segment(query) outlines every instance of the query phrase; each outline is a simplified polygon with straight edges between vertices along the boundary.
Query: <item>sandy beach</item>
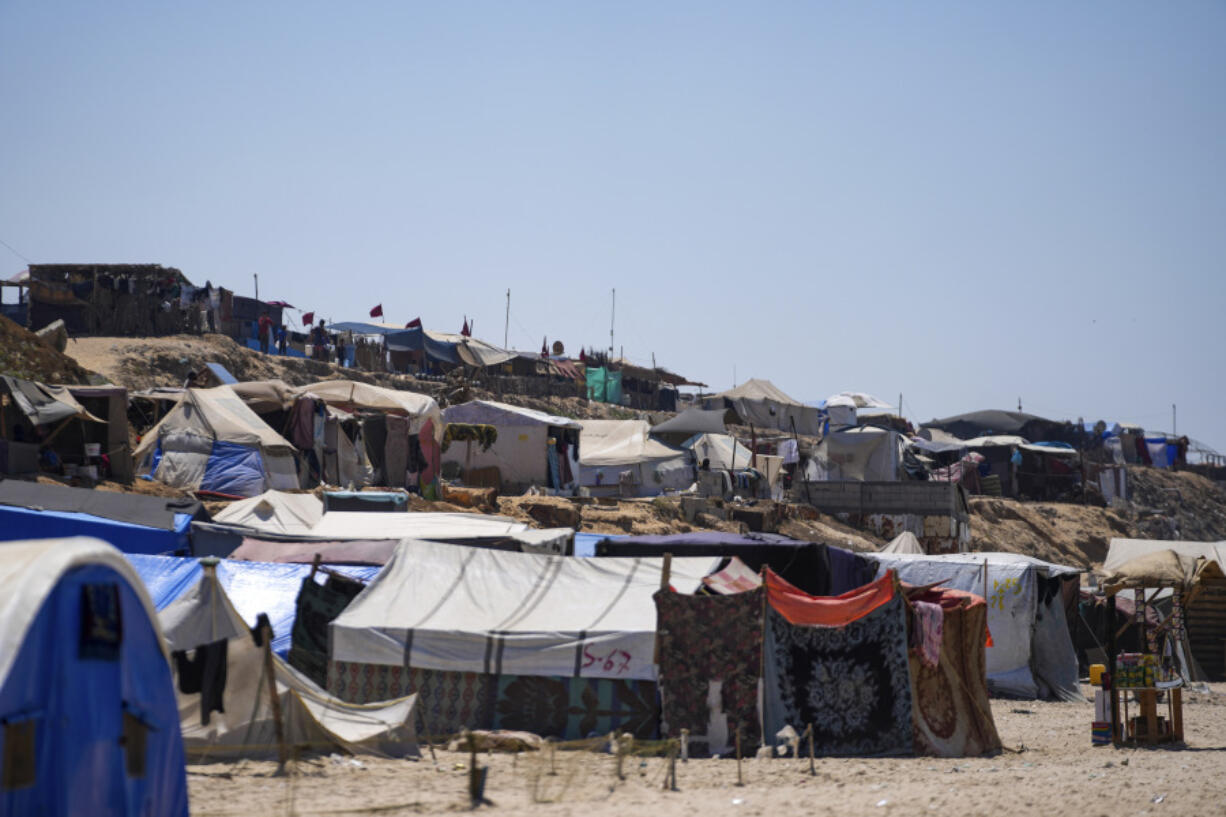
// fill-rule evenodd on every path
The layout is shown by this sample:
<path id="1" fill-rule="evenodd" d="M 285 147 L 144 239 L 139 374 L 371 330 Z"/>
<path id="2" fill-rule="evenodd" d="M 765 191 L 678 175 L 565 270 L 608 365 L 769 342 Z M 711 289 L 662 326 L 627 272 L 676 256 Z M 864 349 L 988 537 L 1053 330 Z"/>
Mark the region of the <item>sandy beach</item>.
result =
<path id="1" fill-rule="evenodd" d="M 736 760 L 695 760 L 677 764 L 677 791 L 662 790 L 667 760 L 628 758 L 624 763 L 625 780 L 618 780 L 613 755 L 589 752 L 556 752 L 556 775 L 550 775 L 547 754 L 480 754 L 479 763 L 489 766 L 486 795 L 494 804 L 481 809 L 508 815 L 563 815 L 688 814 L 711 812 L 751 815 L 774 815 L 804 812 L 815 815 L 1028 815 L 1094 817 L 1101 815 L 1226 815 L 1226 685 L 1215 684 L 1209 693 L 1185 691 L 1185 749 L 1120 749 L 1090 746 L 1092 704 L 992 700 L 993 714 L 1006 750 L 992 757 L 953 759 L 922 757 L 867 759 L 818 759 L 812 776 L 807 758 L 747 758 L 742 763 L 743 785 L 738 786 Z M 251 761 L 189 765 L 188 770 L 192 815 L 396 815 L 453 812 L 468 809 L 468 753 L 436 749 L 436 763 L 424 746 L 421 760 L 390 760 L 328 756 L 299 760 L 288 776 L 275 777 L 276 763 Z"/>

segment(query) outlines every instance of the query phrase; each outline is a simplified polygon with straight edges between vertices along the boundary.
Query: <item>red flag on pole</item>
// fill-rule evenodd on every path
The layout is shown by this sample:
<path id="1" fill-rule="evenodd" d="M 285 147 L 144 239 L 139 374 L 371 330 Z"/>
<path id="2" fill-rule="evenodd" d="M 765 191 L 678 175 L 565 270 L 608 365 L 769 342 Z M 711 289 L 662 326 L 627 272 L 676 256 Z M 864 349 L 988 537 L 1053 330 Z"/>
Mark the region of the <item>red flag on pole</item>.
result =
<path id="1" fill-rule="evenodd" d="M 421 327 L 422 323 L 420 316 L 407 323 L 405 326 L 406 329 L 410 328 Z"/>
<path id="2" fill-rule="evenodd" d="M 548 356 L 547 338 L 543 337 L 542 347 L 541 354 L 543 358 L 547 358 Z"/>
<path id="3" fill-rule="evenodd" d="M 305 312 L 302 317 L 302 321 L 303 325 L 308 325 L 313 324 L 314 312 Z"/>
<path id="4" fill-rule="evenodd" d="M 383 317 L 383 309 L 381 303 L 370 310 L 370 318 Z"/>
<path id="5" fill-rule="evenodd" d="M 461 335 L 466 337 L 471 336 L 471 332 L 469 324 L 465 316 L 461 332 Z"/>

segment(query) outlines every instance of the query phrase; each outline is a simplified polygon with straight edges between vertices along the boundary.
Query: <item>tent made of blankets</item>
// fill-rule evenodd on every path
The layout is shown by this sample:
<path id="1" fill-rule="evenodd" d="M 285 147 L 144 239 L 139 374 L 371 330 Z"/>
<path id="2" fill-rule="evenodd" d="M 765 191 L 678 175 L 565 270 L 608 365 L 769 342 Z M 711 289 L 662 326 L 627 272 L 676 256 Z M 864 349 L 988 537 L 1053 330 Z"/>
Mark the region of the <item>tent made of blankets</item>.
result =
<path id="1" fill-rule="evenodd" d="M 649 437 L 649 423 L 641 420 L 583 420 L 580 440 L 579 483 L 593 495 L 654 496 L 672 490 L 683 490 L 693 483 L 694 473 L 687 452 L 664 444 Z"/>
<path id="2" fill-rule="evenodd" d="M 876 564 L 856 553 L 826 544 L 805 542 L 770 533 L 734 533 L 719 531 L 699 531 L 682 534 L 610 537 L 596 543 L 595 552 L 597 556 L 620 557 L 661 557 L 666 553 L 676 557 L 698 557 L 737 558 L 753 573 L 759 573 L 763 567 L 769 567 L 786 580 L 807 593 L 817 596 L 837 595 L 872 581 L 876 573 Z"/>
<path id="3" fill-rule="evenodd" d="M 819 436 L 818 408 L 804 404 L 792 398 L 768 380 L 752 379 L 730 390 L 703 398 L 702 405 L 706 410 L 733 408 L 742 424 L 811 436 Z"/>
<path id="4" fill-rule="evenodd" d="M 878 562 L 879 575 L 893 569 L 902 581 L 919 587 L 939 583 L 941 587 L 984 595 L 988 604 L 988 622 L 993 644 L 986 651 L 987 683 L 994 694 L 1022 699 L 1051 698 L 1068 701 L 1083 701 L 1078 682 L 1078 664 L 1065 613 L 1064 582 L 1072 582 L 1068 590 L 1073 590 L 1081 568 L 1063 566 L 1012 553 L 969 553 L 931 556 L 894 553 L 868 553 L 863 555 Z"/>
<path id="5" fill-rule="evenodd" d="M 1142 610 L 1159 601 L 1166 613 L 1160 627 L 1147 629 L 1147 651 L 1162 654 L 1168 637 L 1179 660 L 1180 670 L 1186 680 L 1226 680 L 1226 584 L 1221 578 L 1226 568 L 1226 542 L 1207 542 L 1144 540 L 1116 538 L 1111 540 L 1102 569 L 1104 589 L 1114 597 L 1129 595 Z M 1106 644 L 1105 633 L 1097 635 L 1101 643 Z"/>
<path id="6" fill-rule="evenodd" d="M 440 448 L 444 433 L 441 411 L 433 397 L 419 393 L 381 387 L 354 381 L 334 380 L 315 383 L 295 389 L 295 415 L 291 419 L 291 437 L 300 448 L 306 448 L 309 435 L 306 430 L 296 431 L 300 417 L 297 413 L 306 397 L 321 401 L 332 410 L 361 414 L 361 444 L 354 443 L 356 464 L 370 468 L 373 477 L 378 483 L 393 487 L 403 487 L 409 484 L 408 475 L 413 474 L 417 486 L 426 498 L 435 499 L 441 467 Z M 337 444 L 343 448 L 342 433 L 337 431 Z"/>
<path id="7" fill-rule="evenodd" d="M 190 528 L 193 520 L 207 520 L 209 516 L 199 501 L 187 499 L 174 499 L 11 480 L 0 481 L 0 540 L 80 536 L 94 536 L 127 553 L 188 553 L 190 549 Z"/>
<path id="8" fill-rule="evenodd" d="M 263 421 L 227 385 L 213 388 L 185 390 L 174 408 L 152 429 L 146 433 L 134 456 L 138 473 L 177 488 L 194 489 L 241 497 L 255 496 L 268 489 L 295 490 L 299 485 L 293 446 Z"/>
<path id="9" fill-rule="evenodd" d="M 1064 428 L 1064 424 L 1022 412 L 1002 410 L 981 410 L 930 421 L 923 424 L 923 428 L 942 431 L 962 440 L 969 440 L 985 436 L 1000 435 L 1020 436 L 1033 441 L 1058 439 Z"/>
<path id="10" fill-rule="evenodd" d="M 983 754 L 1000 748 L 984 680 L 986 606 L 982 598 L 953 591 L 900 588 L 892 573 L 834 598 L 806 595 L 767 569 L 759 586 L 724 595 L 687 595 L 669 590 L 657 592 L 662 733 L 673 738 L 688 730 L 692 752 L 722 754 L 735 744 L 737 734 L 752 747 L 762 742 L 782 747 L 787 726 L 800 735 L 812 728 L 814 751 L 824 755 L 872 756 L 918 753 L 953 757 Z"/>
<path id="11" fill-rule="evenodd" d="M 461 473 L 467 484 L 479 484 L 471 476 L 474 471 L 496 470 L 499 478 L 497 485 L 505 492 L 522 491 L 534 485 L 556 489 L 572 486 L 577 481 L 580 425 L 576 420 L 497 402 L 479 400 L 448 407 L 443 414 L 445 423 L 488 425 L 497 429 L 497 439 L 487 447 L 476 440 L 452 441 L 441 457 L 444 463 L 451 462 L 463 467 Z M 480 484 L 496 484 L 483 480 Z"/>
<path id="12" fill-rule="evenodd" d="M 400 757 L 417 754 L 413 696 L 369 706 L 349 704 L 332 697 L 279 656 L 267 653 L 262 628 L 252 629 L 233 605 L 217 574 L 214 560 L 206 560 L 194 583 L 158 614 L 174 661 L 179 707 L 179 721 L 188 757 L 276 757 L 283 747 L 293 757 L 303 751 L 361 753 Z M 275 715 L 267 673 L 272 670 L 279 710 Z M 276 717 L 283 723 L 280 736 L 276 727 Z M 312 576 L 302 580 L 313 585 Z"/>
<path id="13" fill-rule="evenodd" d="M 403 542 L 378 578 L 332 624 L 328 689 L 342 699 L 364 702 L 418 692 L 424 728 L 432 734 L 449 734 L 464 728 L 518 729 L 568 739 L 619 731 L 650 739 L 657 733 L 658 713 L 654 658 L 656 619 L 651 597 L 661 584 L 663 560 L 557 557 L 421 542 Z M 673 559 L 668 581 L 683 592 L 694 592 L 717 559 Z"/>
<path id="14" fill-rule="evenodd" d="M 142 813 L 187 817 L 188 803 L 182 739 L 177 729 L 167 727 L 177 721 L 175 694 L 169 663 L 153 607 L 138 577 L 116 549 L 97 539 L 81 537 L 0 544 L 0 737 L 0 757 L 4 758 L 4 778 L 0 785 L 0 815 L 128 815 Z"/>
<path id="15" fill-rule="evenodd" d="M 297 613 L 297 601 L 304 578 L 312 575 L 311 565 L 292 563 L 266 563 L 222 559 L 217 564 L 216 575 L 232 604 L 249 627 L 255 627 L 261 613 L 267 615 L 274 632 L 272 644 L 275 655 L 285 657 L 290 652 Z M 138 555 L 127 555 L 128 559 L 140 577 L 159 611 L 163 610 L 198 583 L 204 571 L 199 559 Z M 380 571 L 378 566 L 358 566 L 328 565 L 333 572 L 367 583 Z"/>

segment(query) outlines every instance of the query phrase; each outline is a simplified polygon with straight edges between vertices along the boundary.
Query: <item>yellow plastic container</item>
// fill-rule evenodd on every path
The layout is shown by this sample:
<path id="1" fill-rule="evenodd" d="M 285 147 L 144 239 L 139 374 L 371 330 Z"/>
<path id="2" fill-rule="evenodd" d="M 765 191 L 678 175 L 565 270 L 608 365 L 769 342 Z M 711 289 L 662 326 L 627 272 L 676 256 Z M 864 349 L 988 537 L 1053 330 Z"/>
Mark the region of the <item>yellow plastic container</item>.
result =
<path id="1" fill-rule="evenodd" d="M 1105 664 L 1093 664 L 1089 666 L 1089 680 L 1091 685 L 1097 686 L 1101 684 L 1102 676 L 1106 669 Z"/>

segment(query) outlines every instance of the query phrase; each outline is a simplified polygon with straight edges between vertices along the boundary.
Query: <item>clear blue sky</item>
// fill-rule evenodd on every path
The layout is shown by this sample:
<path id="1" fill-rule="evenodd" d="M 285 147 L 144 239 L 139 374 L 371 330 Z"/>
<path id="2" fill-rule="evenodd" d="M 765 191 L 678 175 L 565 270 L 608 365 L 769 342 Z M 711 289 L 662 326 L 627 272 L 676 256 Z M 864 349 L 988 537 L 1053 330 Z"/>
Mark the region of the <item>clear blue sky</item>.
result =
<path id="1" fill-rule="evenodd" d="M 1226 4 L 1219 2 L 1009 3 L 373 3 L 70 3 L 0 2 L 0 238 L 32 261 L 158 262 L 250 295 L 256 272 L 262 293 L 337 319 L 360 319 L 379 301 L 392 322 L 421 316 L 428 327 L 454 331 L 475 315 L 477 335 L 502 344 L 506 288 L 512 293 L 511 346 L 536 349 L 545 335 L 568 346 L 608 346 L 610 290 L 617 287 L 616 342 L 632 360 L 662 364 L 720 388 L 756 375 L 807 401 L 850 388 L 904 401 L 912 420 L 1016 404 L 1052 418 L 1122 419 L 1169 431 L 1171 403 L 1179 404 L 1179 430 L 1226 450 L 1226 269 Z M 17 273 L 26 263 L 0 246 L 0 275 Z"/>

